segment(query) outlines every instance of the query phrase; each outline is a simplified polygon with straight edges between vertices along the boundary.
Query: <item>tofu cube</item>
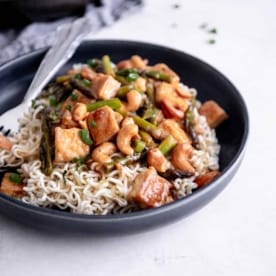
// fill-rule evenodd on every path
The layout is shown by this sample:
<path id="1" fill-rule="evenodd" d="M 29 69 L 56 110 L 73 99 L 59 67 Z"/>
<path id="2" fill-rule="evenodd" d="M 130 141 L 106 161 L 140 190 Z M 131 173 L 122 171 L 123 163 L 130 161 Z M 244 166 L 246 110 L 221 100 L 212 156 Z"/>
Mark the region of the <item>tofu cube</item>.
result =
<path id="1" fill-rule="evenodd" d="M 80 130 L 79 128 L 75 128 L 65 129 L 59 127 L 55 127 L 55 162 L 59 163 L 68 162 L 72 161 L 75 158 L 82 158 L 88 155 L 89 153 L 90 147 L 84 143 L 81 139 L 79 135 Z"/>
<path id="2" fill-rule="evenodd" d="M 90 86 L 92 93 L 96 99 L 100 99 L 104 100 L 113 98 L 116 94 L 121 84 L 111 76 L 99 73 L 95 76 L 91 82 L 91 86 Z"/>
<path id="3" fill-rule="evenodd" d="M 87 124 L 91 135 L 96 146 L 97 145 L 98 145 L 108 141 L 117 134 L 119 130 L 119 126 L 117 120 L 116 114 L 115 113 L 110 107 L 106 106 L 104 106 L 89 114 L 87 120 Z"/>
<path id="4" fill-rule="evenodd" d="M 205 116 L 207 120 L 208 125 L 212 128 L 215 128 L 225 120 L 229 117 L 228 116 L 226 112 L 214 101 L 212 100 L 211 100 L 204 102 L 200 107 L 198 111 L 199 111 L 199 114 Z"/>

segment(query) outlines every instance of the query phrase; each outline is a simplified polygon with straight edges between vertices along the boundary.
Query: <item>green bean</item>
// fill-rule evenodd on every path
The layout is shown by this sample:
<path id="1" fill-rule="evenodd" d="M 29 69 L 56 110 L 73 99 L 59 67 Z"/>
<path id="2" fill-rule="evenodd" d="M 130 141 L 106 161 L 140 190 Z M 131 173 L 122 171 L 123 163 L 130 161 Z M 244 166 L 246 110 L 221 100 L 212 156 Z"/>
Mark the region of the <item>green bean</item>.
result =
<path id="1" fill-rule="evenodd" d="M 162 153 L 162 154 L 166 156 L 172 149 L 176 146 L 177 142 L 171 135 L 169 135 L 159 144 L 158 148 Z"/>
<path id="2" fill-rule="evenodd" d="M 102 62 L 103 68 L 104 73 L 112 76 L 115 76 L 115 72 L 114 72 L 112 64 L 110 60 L 110 57 L 108 55 L 104 55 L 102 58 Z"/>
<path id="3" fill-rule="evenodd" d="M 117 98 L 114 98 L 112 99 L 100 101 L 98 101 L 91 103 L 87 104 L 87 111 L 90 112 L 91 112 L 99 108 L 104 106 L 108 106 L 113 109 L 117 109 L 121 107 L 122 105 L 121 101 Z"/>

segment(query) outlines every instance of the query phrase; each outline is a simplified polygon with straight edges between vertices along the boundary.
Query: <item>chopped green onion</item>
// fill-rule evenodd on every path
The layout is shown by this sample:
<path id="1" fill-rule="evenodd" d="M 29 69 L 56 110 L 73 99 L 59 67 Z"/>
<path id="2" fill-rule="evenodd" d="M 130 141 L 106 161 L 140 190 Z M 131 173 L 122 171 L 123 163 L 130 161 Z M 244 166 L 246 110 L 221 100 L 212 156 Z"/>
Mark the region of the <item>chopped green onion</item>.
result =
<path id="1" fill-rule="evenodd" d="M 71 112 L 72 108 L 72 106 L 70 105 L 68 105 L 64 108 L 67 110 Z"/>
<path id="2" fill-rule="evenodd" d="M 12 183 L 21 184 L 22 182 L 22 178 L 19 174 L 15 173 L 10 173 L 9 177 L 10 181 L 14 182 Z"/>
<path id="3" fill-rule="evenodd" d="M 93 120 L 90 121 L 90 125 L 92 128 L 96 127 L 96 122 Z"/>
<path id="4" fill-rule="evenodd" d="M 71 100 L 76 101 L 78 99 L 78 95 L 74 93 L 73 93 L 70 95 L 71 99 Z"/>
<path id="5" fill-rule="evenodd" d="M 208 43 L 211 44 L 215 44 L 216 42 L 216 40 L 215 39 L 212 39 L 208 40 Z"/>
<path id="6" fill-rule="evenodd" d="M 49 98 L 49 103 L 51 107 L 56 107 L 58 103 L 57 100 L 57 98 L 53 95 L 52 94 Z"/>
<path id="7" fill-rule="evenodd" d="M 81 74 L 78 73 L 74 75 L 74 78 L 77 79 L 81 79 Z"/>
<path id="8" fill-rule="evenodd" d="M 98 101 L 91 103 L 87 104 L 87 111 L 90 112 L 91 112 L 99 108 L 104 106 L 108 106 L 113 109 L 117 109 L 121 107 L 122 105 L 121 101 L 117 98 L 115 98 L 111 99 L 102 101 Z"/>
<path id="9" fill-rule="evenodd" d="M 89 87 L 90 85 L 90 81 L 86 79 L 85 78 L 82 82 L 85 87 Z"/>
<path id="10" fill-rule="evenodd" d="M 122 69 L 124 70 L 119 70 L 117 73 L 117 75 L 125 77 L 125 79 L 129 82 L 136 81 L 139 76 L 138 71 L 135 69 Z"/>
<path id="11" fill-rule="evenodd" d="M 78 163 L 79 159 L 76 157 L 75 156 L 72 160 L 73 163 Z"/>
<path id="12" fill-rule="evenodd" d="M 87 59 L 87 64 L 92 68 L 94 68 L 98 66 L 100 62 L 100 60 L 98 59 L 89 59 L 88 61 Z"/>
<path id="13" fill-rule="evenodd" d="M 93 144 L 93 141 L 90 139 L 88 130 L 86 129 L 82 129 L 79 131 L 79 135 L 81 139 L 83 142 L 84 143 L 90 146 L 91 145 Z"/>
<path id="14" fill-rule="evenodd" d="M 209 33 L 217 34 L 217 29 L 215 28 L 213 28 L 209 30 Z"/>
<path id="15" fill-rule="evenodd" d="M 134 73 L 129 73 L 126 78 L 127 80 L 127 81 L 131 82 L 137 80 L 139 76 L 137 73 L 133 72 Z"/>

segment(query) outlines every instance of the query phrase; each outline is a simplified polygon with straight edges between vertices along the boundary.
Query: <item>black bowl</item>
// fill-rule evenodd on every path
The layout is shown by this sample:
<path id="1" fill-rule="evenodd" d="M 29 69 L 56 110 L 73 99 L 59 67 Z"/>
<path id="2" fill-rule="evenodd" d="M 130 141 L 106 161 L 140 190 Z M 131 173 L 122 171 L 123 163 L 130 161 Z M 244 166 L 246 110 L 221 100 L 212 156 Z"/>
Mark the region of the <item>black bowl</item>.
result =
<path id="1" fill-rule="evenodd" d="M 247 109 L 243 99 L 235 87 L 220 73 L 209 65 L 194 57 L 179 51 L 156 45 L 146 43 L 130 41 L 97 40 L 83 43 L 72 58 L 61 71 L 67 70 L 75 63 L 86 62 L 87 58 L 95 57 L 99 58 L 108 53 L 115 62 L 129 57 L 134 54 L 138 54 L 149 59 L 151 63 L 164 62 L 181 75 L 181 79 L 185 84 L 198 90 L 198 98 L 202 101 L 214 99 L 226 110 L 230 118 L 217 129 L 217 136 L 221 146 L 220 161 L 221 175 L 209 185 L 180 200 L 155 209 L 138 211 L 130 214 L 98 216 L 73 214 L 61 211 L 31 206 L 10 197 L 0 194 L 0 211 L 18 221 L 40 228 L 71 232 L 112 233 L 135 232 L 158 227 L 180 219 L 189 215 L 201 208 L 209 202 L 223 190 L 237 171 L 243 156 L 248 135 L 249 123 Z M 44 51 L 35 52 L 19 58 L 7 64 L 0 69 L 0 114 L 20 102 L 39 64 L 45 53 Z"/>

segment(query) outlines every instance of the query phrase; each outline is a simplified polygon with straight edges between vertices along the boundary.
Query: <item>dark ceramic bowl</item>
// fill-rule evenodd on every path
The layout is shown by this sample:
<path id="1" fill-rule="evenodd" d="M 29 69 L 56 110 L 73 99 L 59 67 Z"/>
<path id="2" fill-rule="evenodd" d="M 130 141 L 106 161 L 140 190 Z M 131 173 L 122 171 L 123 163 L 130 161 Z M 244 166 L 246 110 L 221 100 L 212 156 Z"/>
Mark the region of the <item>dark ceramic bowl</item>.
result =
<path id="1" fill-rule="evenodd" d="M 229 119 L 217 129 L 217 135 L 221 146 L 220 161 L 221 175 L 209 185 L 184 198 L 156 209 L 144 210 L 129 214 L 98 216 L 71 214 L 66 212 L 31 206 L 10 197 L 0 194 L 0 211 L 18 221 L 36 227 L 67 232 L 119 233 L 140 231 L 158 227 L 186 217 L 206 205 L 222 191 L 230 181 L 238 169 L 243 156 L 248 135 L 249 123 L 247 109 L 243 99 L 235 87 L 219 72 L 211 66 L 196 58 L 185 53 L 161 46 L 138 42 L 128 41 L 97 40 L 84 43 L 80 46 L 75 55 L 61 71 L 65 71 L 75 63 L 86 62 L 87 58 L 95 57 L 99 58 L 108 53 L 115 62 L 129 57 L 134 54 L 138 54 L 149 59 L 151 63 L 163 62 L 167 64 L 174 70 L 179 73 L 183 82 L 191 87 L 195 87 L 198 91 L 198 98 L 203 101 L 214 98 L 229 114 Z M 46 51 L 39 51 L 19 58 L 7 64 L 0 69 L 0 114 L 20 102 Z"/>

